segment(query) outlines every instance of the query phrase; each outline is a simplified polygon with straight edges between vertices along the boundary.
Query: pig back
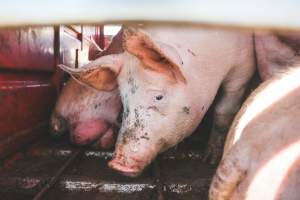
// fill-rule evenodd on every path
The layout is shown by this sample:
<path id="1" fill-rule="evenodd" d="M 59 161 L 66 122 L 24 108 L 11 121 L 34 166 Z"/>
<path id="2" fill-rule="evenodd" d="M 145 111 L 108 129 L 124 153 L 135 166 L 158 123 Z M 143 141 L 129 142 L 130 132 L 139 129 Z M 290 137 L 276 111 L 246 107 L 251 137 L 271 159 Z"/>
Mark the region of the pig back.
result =
<path id="1" fill-rule="evenodd" d="M 297 67 L 300 62 L 299 49 L 300 51 L 300 32 L 258 32 L 258 30 L 255 34 L 255 49 L 257 61 L 257 66 L 260 77 L 264 81 L 279 73 L 283 72 L 288 71 L 289 68 L 293 67 Z"/>
<path id="2" fill-rule="evenodd" d="M 239 162 L 244 162 L 245 169 L 245 173 L 234 191 L 231 199 L 297 199 L 300 195 L 299 186 L 300 188 L 300 121 L 300 67 L 291 70 L 287 73 L 273 78 L 260 86 L 248 99 L 235 119 L 228 136 L 222 162 L 226 162 L 230 156 L 235 155 L 239 160 Z"/>

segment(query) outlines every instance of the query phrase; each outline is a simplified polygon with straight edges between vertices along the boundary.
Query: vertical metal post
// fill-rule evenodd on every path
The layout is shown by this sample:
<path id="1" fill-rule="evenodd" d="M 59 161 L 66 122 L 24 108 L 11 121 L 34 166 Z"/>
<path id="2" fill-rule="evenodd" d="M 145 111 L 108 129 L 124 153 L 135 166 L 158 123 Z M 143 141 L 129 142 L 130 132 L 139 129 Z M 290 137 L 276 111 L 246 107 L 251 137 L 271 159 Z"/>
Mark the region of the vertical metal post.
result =
<path id="1" fill-rule="evenodd" d="M 81 25 L 81 31 L 80 35 L 81 47 L 81 52 L 83 49 L 83 41 L 84 43 L 83 38 L 83 33 L 84 35 L 83 31 L 84 33 L 83 29 L 83 25 Z"/>
<path id="2" fill-rule="evenodd" d="M 105 45 L 104 27 L 104 25 L 100 25 L 95 27 L 95 32 L 94 39 L 97 45 L 102 49 L 104 49 Z"/>
<path id="3" fill-rule="evenodd" d="M 78 61 L 78 56 L 79 58 L 78 53 L 79 55 L 79 49 L 76 49 L 75 56 L 75 68 L 78 68 L 79 62 Z"/>
<path id="4" fill-rule="evenodd" d="M 56 89 L 58 95 L 61 88 L 62 88 L 63 82 L 63 76 L 64 72 L 56 66 L 61 62 L 60 44 L 61 33 L 61 29 L 60 26 L 54 26 L 54 63 L 55 72 L 52 78 L 52 81 L 56 88 Z"/>
<path id="5" fill-rule="evenodd" d="M 104 25 L 101 25 L 100 28 L 100 32 L 99 45 L 101 49 L 104 49 L 105 47 L 105 40 L 104 29 Z"/>

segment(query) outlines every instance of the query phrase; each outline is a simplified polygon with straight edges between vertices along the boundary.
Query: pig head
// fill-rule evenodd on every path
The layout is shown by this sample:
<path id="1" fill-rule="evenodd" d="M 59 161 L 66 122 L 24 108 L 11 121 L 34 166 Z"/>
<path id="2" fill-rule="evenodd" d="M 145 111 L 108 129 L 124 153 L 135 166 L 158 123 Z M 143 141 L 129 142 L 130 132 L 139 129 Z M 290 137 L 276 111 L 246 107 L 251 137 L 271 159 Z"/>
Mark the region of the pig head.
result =
<path id="1" fill-rule="evenodd" d="M 74 144 L 81 145 L 89 144 L 95 142 L 94 146 L 97 147 L 106 149 L 111 147 L 114 143 L 115 139 L 114 131 L 116 132 L 118 126 L 117 119 L 121 109 L 121 100 L 119 96 L 119 91 L 116 89 L 109 92 L 102 91 L 100 92 L 94 89 L 84 85 L 71 78 L 66 84 L 62 90 L 51 117 L 51 123 L 50 121 L 52 135 L 57 136 L 64 134 L 68 129 L 70 133 L 70 139 Z"/>
<path id="2" fill-rule="evenodd" d="M 63 69 L 70 72 L 74 77 L 87 84 L 102 91 L 111 91 L 119 87 L 123 105 L 122 125 L 118 136 L 114 158 L 109 164 L 113 168 L 120 171 L 129 176 L 136 176 L 155 158 L 157 154 L 176 144 L 188 135 L 194 127 L 190 126 L 191 116 L 196 116 L 195 110 L 190 110 L 191 106 L 191 102 L 187 101 L 184 94 L 186 81 L 182 73 L 179 68 L 181 64 L 180 58 L 165 46 L 159 46 L 152 41 L 145 33 L 127 29 L 124 33 L 125 42 L 124 46 L 127 51 L 121 54 L 104 56 L 91 63 L 93 66 L 85 67 L 91 69 L 86 71 L 70 71 L 71 69 Z"/>
<path id="3" fill-rule="evenodd" d="M 77 80 L 72 77 L 63 88 L 57 102 L 51 118 L 51 133 L 55 136 L 61 135 L 69 130 L 70 134 L 70 139 L 74 144 L 81 145 L 89 144 L 93 142 L 93 147 L 105 149 L 110 148 L 114 143 L 116 138 L 114 132 L 117 132 L 120 124 L 117 120 L 122 108 L 120 95 L 119 94 L 118 88 L 108 91 L 99 91 Z M 112 44 L 108 48 L 94 56 L 93 59 L 101 57 L 105 55 L 122 52 L 123 50 L 121 46 L 117 46 L 118 42 L 121 38 L 122 30 L 112 39 Z"/>
<path id="4" fill-rule="evenodd" d="M 80 81 L 101 91 L 110 91 L 119 88 L 123 105 L 122 125 L 118 137 L 113 159 L 109 162 L 109 166 L 128 176 L 136 176 L 161 152 L 175 145 L 191 134 L 201 120 L 214 98 L 226 74 L 231 70 L 231 77 L 236 76 L 231 67 L 235 65 L 231 59 L 225 59 L 222 63 L 216 64 L 214 59 L 202 60 L 195 55 L 201 51 L 196 48 L 199 41 L 193 41 L 194 37 L 202 34 L 203 47 L 209 47 L 211 51 L 218 50 L 221 57 L 224 52 L 231 52 L 231 41 L 226 42 L 226 51 L 220 51 L 218 42 L 206 32 L 196 31 L 192 28 L 186 29 L 167 28 L 162 30 L 154 28 L 148 30 L 131 27 L 123 30 L 123 53 L 107 55 L 97 59 L 83 70 L 77 70 L 61 67 Z M 165 41 L 172 37 L 174 42 L 181 35 L 182 44 L 178 44 L 177 49 L 171 41 Z M 198 67 L 199 63 L 205 65 L 214 67 L 209 69 Z M 201 58 L 207 59 L 208 52 L 201 52 Z M 187 44 L 191 45 L 191 49 L 180 47 Z M 219 37 L 220 32 L 211 31 L 215 36 Z M 224 35 L 230 38 L 237 38 L 229 33 Z M 222 71 L 218 69 L 219 64 L 223 65 Z M 211 41 L 215 41 L 215 45 L 209 45 Z M 210 42 L 206 44 L 208 36 Z M 154 37 L 153 36 L 161 36 L 165 38 Z M 245 77 L 251 76 L 249 72 Z M 175 35 L 174 30 L 179 33 Z M 148 33 L 152 31 L 152 36 Z"/>

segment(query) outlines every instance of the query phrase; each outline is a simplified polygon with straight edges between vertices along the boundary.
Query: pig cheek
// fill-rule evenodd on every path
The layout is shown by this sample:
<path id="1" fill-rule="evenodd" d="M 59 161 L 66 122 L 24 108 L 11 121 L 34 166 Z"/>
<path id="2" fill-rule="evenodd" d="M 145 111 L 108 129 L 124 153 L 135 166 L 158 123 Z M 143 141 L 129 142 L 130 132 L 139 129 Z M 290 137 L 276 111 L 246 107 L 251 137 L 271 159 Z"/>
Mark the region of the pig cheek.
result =
<path id="1" fill-rule="evenodd" d="M 108 124 L 103 120 L 93 120 L 91 121 L 78 123 L 74 126 L 70 136 L 71 136 L 71 140 L 74 144 L 81 145 L 85 145 L 90 143 L 96 139 L 100 137 L 106 132 L 108 128 Z"/>

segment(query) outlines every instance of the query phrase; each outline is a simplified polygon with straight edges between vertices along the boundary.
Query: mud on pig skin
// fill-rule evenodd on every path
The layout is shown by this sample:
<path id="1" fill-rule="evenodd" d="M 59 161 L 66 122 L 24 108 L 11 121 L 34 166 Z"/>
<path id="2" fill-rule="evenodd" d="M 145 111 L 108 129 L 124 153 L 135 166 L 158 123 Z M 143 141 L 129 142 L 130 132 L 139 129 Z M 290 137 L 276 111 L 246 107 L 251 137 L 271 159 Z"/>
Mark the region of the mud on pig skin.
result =
<path id="1" fill-rule="evenodd" d="M 300 131 L 300 66 L 289 69 L 286 73 L 274 75 L 273 77 L 262 84 L 250 95 L 235 118 L 227 137 L 223 157 L 210 186 L 209 199 L 214 200 L 244 200 L 269 199 L 294 200 L 299 199 L 300 193 Z"/>
<path id="2" fill-rule="evenodd" d="M 119 133 L 113 159 L 109 162 L 110 167 L 128 176 L 136 176 L 161 152 L 175 145 L 191 134 L 199 123 L 216 96 L 220 87 L 223 93 L 218 101 L 214 114 L 214 121 L 209 148 L 209 155 L 216 161 L 221 151 L 226 131 L 235 113 L 238 109 L 246 86 L 254 71 L 253 40 L 252 34 L 247 32 L 238 32 L 231 30 L 209 29 L 185 26 L 156 26 L 148 25 L 135 27 L 125 27 L 123 35 L 123 53 L 104 56 L 89 64 L 86 68 L 91 70 L 73 70 L 60 66 L 83 82 L 101 91 L 109 91 L 119 86 L 123 106 L 122 125 Z"/>
<path id="3" fill-rule="evenodd" d="M 115 136 L 113 132 L 116 126 L 118 126 L 117 119 L 121 109 L 121 101 L 118 89 L 109 92 L 99 91 L 79 83 L 75 80 L 72 77 L 66 84 L 62 90 L 57 102 L 53 113 L 51 117 L 51 132 L 53 136 L 61 135 L 67 131 L 70 131 L 70 139 L 74 144 L 81 145 L 91 144 L 91 142 L 95 142 L 94 147 L 105 149 L 110 148 L 115 142 Z"/>

